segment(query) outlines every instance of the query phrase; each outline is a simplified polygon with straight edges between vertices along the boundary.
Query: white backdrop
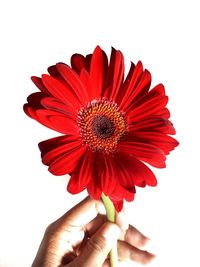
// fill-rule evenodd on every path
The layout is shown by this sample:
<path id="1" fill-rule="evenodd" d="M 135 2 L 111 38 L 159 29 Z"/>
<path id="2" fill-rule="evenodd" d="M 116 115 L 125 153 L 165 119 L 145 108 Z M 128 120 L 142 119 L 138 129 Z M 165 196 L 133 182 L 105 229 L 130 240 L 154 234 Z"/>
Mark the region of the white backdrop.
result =
<path id="1" fill-rule="evenodd" d="M 172 116 L 172 120 L 177 130 L 177 138 L 181 144 L 169 157 L 167 163 L 167 168 L 162 170 L 155 170 L 159 182 L 157 187 L 137 190 L 135 201 L 127 206 L 130 222 L 136 226 L 154 241 L 154 249 L 158 255 L 158 260 L 156 266 L 164 267 L 171 266 L 200 266 L 199 251 L 200 229 L 199 208 L 200 204 L 199 185 L 199 138 L 200 134 L 199 125 L 199 84 L 200 40 L 199 31 L 200 21 L 198 0 L 179 1 L 145 0 L 103 1 L 78 1 L 24 0 L 10 1 L 1 1 L 0 8 L 0 88 L 1 103 L 0 108 L 1 137 L 0 154 L 1 159 L 0 190 L 0 267 L 23 267 L 30 266 L 32 262 L 46 226 L 60 216 L 86 195 L 85 193 L 75 196 L 69 195 L 66 191 L 67 177 L 55 177 L 48 172 L 45 166 L 41 164 L 39 151 L 37 147 L 37 142 L 58 135 L 25 116 L 22 110 L 22 106 L 29 94 L 36 90 L 29 78 L 32 75 L 39 75 L 45 72 L 48 66 L 60 61 L 69 62 L 71 53 L 79 52 L 84 54 L 92 52 L 98 43 L 108 54 L 112 45 L 124 53 L 127 70 L 131 60 L 135 62 L 141 59 L 145 67 L 151 71 L 153 78 L 153 85 L 163 81 L 170 99 L 169 106 Z"/>

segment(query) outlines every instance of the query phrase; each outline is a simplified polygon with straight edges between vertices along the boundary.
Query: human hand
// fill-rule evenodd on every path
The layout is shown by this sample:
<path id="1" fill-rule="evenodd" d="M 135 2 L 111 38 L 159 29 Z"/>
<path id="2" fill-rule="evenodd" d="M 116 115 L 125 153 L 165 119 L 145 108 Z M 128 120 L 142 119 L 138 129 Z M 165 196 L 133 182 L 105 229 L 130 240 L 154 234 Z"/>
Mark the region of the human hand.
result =
<path id="1" fill-rule="evenodd" d="M 74 207 L 56 221 L 49 225 L 45 233 L 32 267 L 109 267 L 109 259 L 106 258 L 116 241 L 118 240 L 118 250 L 119 264 L 129 260 L 138 262 L 142 264 L 146 264 L 152 261 L 155 255 L 143 250 L 149 239 L 132 226 L 127 224 L 123 218 L 123 213 L 117 213 L 117 224 L 107 222 L 106 216 L 100 213 L 103 207 L 102 201 L 94 201 L 88 197 Z"/>

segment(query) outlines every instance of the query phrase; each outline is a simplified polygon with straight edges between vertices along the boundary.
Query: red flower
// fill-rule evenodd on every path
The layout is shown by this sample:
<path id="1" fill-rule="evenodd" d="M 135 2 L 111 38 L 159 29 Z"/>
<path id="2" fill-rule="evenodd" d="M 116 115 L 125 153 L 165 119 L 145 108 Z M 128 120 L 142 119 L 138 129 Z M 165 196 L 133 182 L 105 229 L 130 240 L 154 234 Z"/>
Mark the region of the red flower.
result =
<path id="1" fill-rule="evenodd" d="M 100 199 L 102 192 L 109 196 L 118 211 L 123 207 L 123 200 L 133 201 L 135 192 L 135 186 L 156 186 L 157 182 L 154 174 L 143 162 L 158 168 L 165 167 L 166 155 L 178 145 L 177 141 L 169 135 L 175 134 L 175 129 L 169 120 L 170 114 L 166 107 L 168 100 L 163 85 L 159 84 L 150 90 L 151 76 L 148 70 L 144 70 L 141 61 L 136 66 L 132 63 L 127 76 L 124 80 L 124 61 L 122 52 L 112 49 L 109 63 L 105 53 L 98 45 L 92 55 L 83 56 L 79 54 L 74 54 L 71 59 L 71 68 L 62 62 L 48 68 L 49 75 L 45 74 L 40 78 L 32 76 L 32 80 L 41 91 L 32 94 L 27 98 L 28 103 L 23 106 L 27 115 L 44 125 L 64 135 L 41 142 L 39 146 L 43 163 L 49 167 L 49 171 L 55 175 L 70 174 L 71 178 L 68 184 L 68 192 L 75 194 L 87 189 L 90 196 L 95 199 Z"/>

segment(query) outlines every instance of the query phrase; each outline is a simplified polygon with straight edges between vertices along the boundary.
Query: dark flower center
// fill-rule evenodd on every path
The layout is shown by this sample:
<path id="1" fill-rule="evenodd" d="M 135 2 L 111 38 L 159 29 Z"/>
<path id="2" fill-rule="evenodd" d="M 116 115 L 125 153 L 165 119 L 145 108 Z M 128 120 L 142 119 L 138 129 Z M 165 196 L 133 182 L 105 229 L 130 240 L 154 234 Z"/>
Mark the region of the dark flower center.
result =
<path id="1" fill-rule="evenodd" d="M 111 119 L 108 117 L 104 115 L 98 115 L 93 119 L 92 124 L 92 128 L 97 137 L 102 138 L 108 138 L 112 136 L 114 134 L 115 130 L 115 126 Z"/>
<path id="2" fill-rule="evenodd" d="M 103 100 L 94 100 L 85 107 L 81 108 L 78 114 L 78 124 L 80 128 L 80 134 L 88 148 L 92 150 L 107 153 L 111 153 L 115 151 L 117 146 L 118 141 L 123 137 L 127 130 L 126 122 L 125 117 L 114 102 Z"/>

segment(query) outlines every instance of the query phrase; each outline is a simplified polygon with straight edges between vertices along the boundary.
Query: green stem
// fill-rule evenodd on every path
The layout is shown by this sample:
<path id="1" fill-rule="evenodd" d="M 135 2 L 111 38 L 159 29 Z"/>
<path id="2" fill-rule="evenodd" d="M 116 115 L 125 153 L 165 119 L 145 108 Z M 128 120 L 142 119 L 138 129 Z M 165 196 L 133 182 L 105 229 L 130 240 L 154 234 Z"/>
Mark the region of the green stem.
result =
<path id="1" fill-rule="evenodd" d="M 105 207 L 108 221 L 115 223 L 115 216 L 116 214 L 115 209 L 113 204 L 109 198 L 110 197 L 105 196 L 103 192 L 101 197 Z M 117 267 L 118 265 L 118 259 L 117 246 L 117 242 L 116 244 L 112 249 L 109 254 L 110 262 L 111 267 Z"/>

